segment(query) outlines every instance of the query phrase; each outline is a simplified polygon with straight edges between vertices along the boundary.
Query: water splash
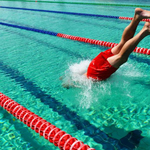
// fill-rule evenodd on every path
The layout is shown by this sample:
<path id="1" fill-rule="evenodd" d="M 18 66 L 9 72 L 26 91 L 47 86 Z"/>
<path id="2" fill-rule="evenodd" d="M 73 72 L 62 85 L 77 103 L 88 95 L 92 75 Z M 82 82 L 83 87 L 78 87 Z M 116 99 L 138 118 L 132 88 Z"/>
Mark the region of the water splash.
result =
<path id="1" fill-rule="evenodd" d="M 92 80 L 88 79 L 87 78 L 84 74 L 87 72 L 87 69 L 91 61 L 92 60 L 82 60 L 81 62 L 77 63 L 76 63 L 69 65 L 69 69 L 65 72 L 65 77 L 64 77 L 62 85 L 65 87 L 69 88 L 73 87 L 80 88 L 80 92 L 76 94 L 76 99 L 79 103 L 77 104 L 82 108 L 89 108 L 91 104 L 92 100 L 92 92 L 91 94 L 93 84 Z"/>
<path id="2" fill-rule="evenodd" d="M 123 65 L 120 69 L 108 79 L 106 81 L 96 82 L 91 81 L 93 80 L 87 79 L 84 75 L 85 71 L 86 72 L 90 62 L 92 62 L 89 60 L 83 60 L 80 62 L 69 65 L 68 69 L 65 73 L 65 76 L 63 80 L 63 86 L 67 88 L 75 87 L 80 89 L 76 91 L 74 96 L 76 100 L 78 103 L 77 105 L 81 108 L 90 108 L 91 106 L 95 108 L 95 109 L 99 109 L 100 106 L 106 106 L 111 107 L 115 105 L 117 107 L 122 104 L 122 103 L 127 104 L 133 101 L 133 103 L 137 92 L 137 91 L 134 90 L 135 86 L 135 81 L 137 80 L 139 81 L 144 75 L 135 65 L 131 63 L 127 63 Z"/>

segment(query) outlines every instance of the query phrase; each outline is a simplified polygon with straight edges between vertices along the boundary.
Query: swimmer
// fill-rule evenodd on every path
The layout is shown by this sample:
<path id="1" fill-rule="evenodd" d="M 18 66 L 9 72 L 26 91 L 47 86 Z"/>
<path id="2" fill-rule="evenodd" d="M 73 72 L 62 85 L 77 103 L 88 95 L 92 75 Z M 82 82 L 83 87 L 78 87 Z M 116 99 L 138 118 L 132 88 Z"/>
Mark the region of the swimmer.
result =
<path id="1" fill-rule="evenodd" d="M 120 43 L 116 46 L 103 52 L 102 52 L 92 60 L 88 67 L 87 71 L 84 75 L 88 78 L 91 78 L 97 81 L 99 81 L 104 80 L 108 78 L 122 65 L 126 62 L 127 62 L 129 55 L 131 54 L 138 44 L 142 39 L 150 34 L 150 22 L 146 22 L 144 26 L 138 34 L 134 36 L 136 29 L 139 23 L 142 19 L 145 19 L 150 18 L 150 11 L 144 10 L 140 8 L 136 8 L 135 11 L 134 17 L 130 24 L 126 27 L 123 33 Z"/>

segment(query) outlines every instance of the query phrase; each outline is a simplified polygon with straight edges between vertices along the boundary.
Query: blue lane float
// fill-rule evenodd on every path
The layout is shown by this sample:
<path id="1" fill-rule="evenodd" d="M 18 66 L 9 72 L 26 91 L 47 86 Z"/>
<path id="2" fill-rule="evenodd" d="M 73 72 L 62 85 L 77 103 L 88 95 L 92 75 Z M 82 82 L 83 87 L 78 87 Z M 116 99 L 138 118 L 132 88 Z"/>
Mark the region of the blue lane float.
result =
<path id="1" fill-rule="evenodd" d="M 36 32 L 50 35 L 57 36 L 58 33 L 44 30 L 33 28 L 22 26 L 11 24 L 6 23 L 2 22 L 0 22 L 0 25 L 9 26 L 10 27 L 17 28 L 25 30 L 32 31 Z"/>
<path id="2" fill-rule="evenodd" d="M 119 16 L 112 16 L 106 15 L 92 14 L 82 13 L 68 12 L 58 11 L 46 10 L 36 9 L 24 8 L 14 7 L 0 6 L 0 8 L 10 9 L 21 10 L 31 11 L 44 12 L 54 13 L 61 14 L 75 15 L 82 16 L 88 16 L 95 17 L 110 18 L 119 19 Z"/>

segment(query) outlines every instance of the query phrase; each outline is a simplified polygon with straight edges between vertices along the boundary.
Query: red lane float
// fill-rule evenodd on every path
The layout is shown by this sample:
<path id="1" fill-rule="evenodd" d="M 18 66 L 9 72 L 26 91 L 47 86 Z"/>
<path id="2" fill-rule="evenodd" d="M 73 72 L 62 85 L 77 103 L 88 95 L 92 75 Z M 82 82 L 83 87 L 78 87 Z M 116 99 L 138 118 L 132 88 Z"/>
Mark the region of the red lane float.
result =
<path id="1" fill-rule="evenodd" d="M 59 33 L 58 32 L 57 36 L 60 37 L 69 39 L 78 41 L 92 44 L 97 45 L 99 45 L 109 47 L 113 47 L 119 44 L 109 42 L 101 41 L 92 39 L 86 38 L 75 36 L 65 34 Z"/>
<path id="2" fill-rule="evenodd" d="M 132 20 L 134 18 L 128 17 L 121 17 L 120 15 L 119 19 L 126 20 Z"/>
<path id="3" fill-rule="evenodd" d="M 16 102 L 8 97 L 1 93 L 0 94 L 0 105 L 6 110 L 25 124 L 33 130 L 38 133 L 50 142 L 54 144 L 54 145 L 58 147 L 62 150 L 96 150 L 92 148 L 91 148 L 87 145 L 68 134 L 50 123 L 40 117 L 27 109 Z"/>
<path id="4" fill-rule="evenodd" d="M 114 47 L 119 44 L 115 43 L 108 42 L 97 40 L 86 38 L 75 36 L 65 34 L 59 33 L 58 32 L 57 36 L 60 37 L 64 38 L 78 41 L 92 44 L 97 45 L 108 47 Z M 144 48 L 136 47 L 134 51 L 134 52 L 143 54 L 150 55 L 150 49 Z"/>
<path id="5" fill-rule="evenodd" d="M 143 54 L 150 55 L 150 49 L 143 48 L 137 47 L 136 47 L 134 51 L 134 52 Z"/>
<path id="6" fill-rule="evenodd" d="M 126 20 L 133 20 L 133 18 L 131 17 L 121 17 L 120 15 L 119 19 Z M 142 21 L 146 22 L 150 22 L 150 19 L 143 19 Z"/>

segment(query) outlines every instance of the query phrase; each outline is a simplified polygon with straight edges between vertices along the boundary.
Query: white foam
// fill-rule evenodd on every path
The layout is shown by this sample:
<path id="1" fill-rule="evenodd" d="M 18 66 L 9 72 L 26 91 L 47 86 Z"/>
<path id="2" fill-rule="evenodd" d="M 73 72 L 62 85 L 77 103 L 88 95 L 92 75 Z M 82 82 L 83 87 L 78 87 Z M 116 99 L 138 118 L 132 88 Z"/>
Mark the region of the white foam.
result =
<path id="1" fill-rule="evenodd" d="M 79 75 L 82 75 L 86 72 L 89 65 L 91 61 L 89 60 L 84 60 L 79 63 L 76 63 L 69 66 L 69 71 L 70 69 L 71 73 Z"/>
<path id="2" fill-rule="evenodd" d="M 87 69 L 91 61 L 89 60 L 84 60 L 78 63 L 75 63 L 70 65 L 68 70 L 66 71 L 65 76 L 65 81 L 67 82 L 71 82 L 71 84 L 78 84 L 82 85 L 83 84 L 87 84 L 84 82 L 88 82 L 88 80 L 84 74 L 87 72 Z"/>

